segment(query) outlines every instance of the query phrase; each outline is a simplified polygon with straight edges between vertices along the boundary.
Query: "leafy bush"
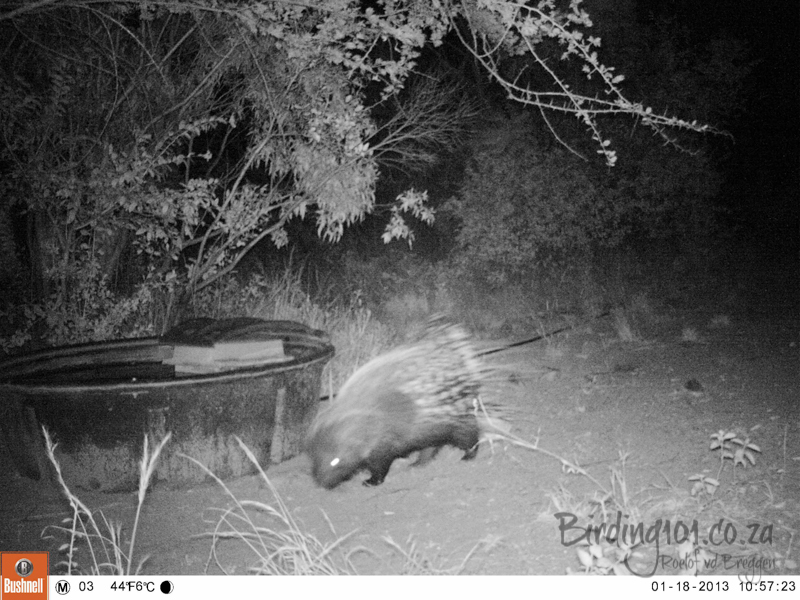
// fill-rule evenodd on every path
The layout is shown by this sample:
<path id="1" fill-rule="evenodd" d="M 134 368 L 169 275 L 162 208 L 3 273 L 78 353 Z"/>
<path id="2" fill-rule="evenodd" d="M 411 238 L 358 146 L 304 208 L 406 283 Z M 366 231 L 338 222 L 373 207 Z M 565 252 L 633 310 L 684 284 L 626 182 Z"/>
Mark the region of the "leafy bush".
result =
<path id="1" fill-rule="evenodd" d="M 68 287 L 55 292 L 42 302 L 22 305 L 11 305 L 0 314 L 5 321 L 6 329 L 0 337 L 0 348 L 7 354 L 28 345 L 37 346 L 43 343 L 49 346 L 55 346 L 128 337 L 141 337 L 158 333 L 155 328 L 156 320 L 152 318 L 158 289 L 151 285 L 140 285 L 133 294 L 126 296 L 114 293 L 109 286 L 107 277 L 101 274 L 98 261 L 89 261 L 79 264 Z"/>
<path id="2" fill-rule="evenodd" d="M 466 170 L 464 181 L 458 194 L 446 203 L 444 210 L 461 222 L 456 239 L 456 263 L 460 270 L 477 274 L 491 284 L 503 284 L 508 278 L 528 272 L 534 265 L 546 262 L 559 254 L 585 250 L 595 243 L 615 244 L 622 234 L 617 227 L 619 216 L 614 204 L 604 201 L 583 164 L 561 147 L 545 149 L 516 121 L 510 121 L 503 132 L 490 134 L 478 142 L 479 146 Z"/>

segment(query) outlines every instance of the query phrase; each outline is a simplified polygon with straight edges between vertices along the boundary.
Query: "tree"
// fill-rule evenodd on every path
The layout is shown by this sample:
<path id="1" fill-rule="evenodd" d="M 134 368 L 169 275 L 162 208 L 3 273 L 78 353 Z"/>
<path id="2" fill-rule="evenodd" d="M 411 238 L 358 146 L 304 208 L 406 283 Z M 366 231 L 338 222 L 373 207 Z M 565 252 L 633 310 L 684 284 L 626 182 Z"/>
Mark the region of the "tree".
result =
<path id="1" fill-rule="evenodd" d="M 5 39 L 0 84 L 0 119 L 4 143 L 0 157 L 5 213 L 22 206 L 31 222 L 33 259 L 45 298 L 55 293 L 65 299 L 88 272 L 101 287 L 120 262 L 130 241 L 147 261 L 140 262 L 151 282 L 173 281 L 175 288 L 190 293 L 226 275 L 252 246 L 268 235 L 278 246 L 286 242 L 285 224 L 293 217 L 315 217 L 319 234 L 333 240 L 374 206 L 374 190 L 382 159 L 413 168 L 428 161 L 432 151 L 458 137 L 460 121 L 474 109 L 454 91 L 410 86 L 424 49 L 441 45 L 446 35 L 453 32 L 512 99 L 542 111 L 576 115 L 609 165 L 616 163 L 616 152 L 600 127 L 600 116 L 631 115 L 671 143 L 670 128 L 713 133 L 713 127 L 661 114 L 625 97 L 620 86 L 623 77 L 598 59 L 599 38 L 588 34 L 592 23 L 580 0 L 544 0 L 532 6 L 510 0 L 412 2 L 401 0 L 354 3 L 347 0 L 230 3 L 213 0 L 96 3 L 86 0 L 5 3 L 0 18 L 0 38 Z M 424 194 L 408 193 L 399 198 L 385 237 L 408 234 L 400 213 L 405 210 L 430 219 L 423 206 Z M 375 111 L 394 105 L 392 116 L 379 127 Z M 514 56 L 527 59 L 523 70 L 506 69 Z M 588 94 L 576 92 L 583 77 L 594 82 Z M 527 76 L 532 65 L 540 70 L 536 77 Z"/>

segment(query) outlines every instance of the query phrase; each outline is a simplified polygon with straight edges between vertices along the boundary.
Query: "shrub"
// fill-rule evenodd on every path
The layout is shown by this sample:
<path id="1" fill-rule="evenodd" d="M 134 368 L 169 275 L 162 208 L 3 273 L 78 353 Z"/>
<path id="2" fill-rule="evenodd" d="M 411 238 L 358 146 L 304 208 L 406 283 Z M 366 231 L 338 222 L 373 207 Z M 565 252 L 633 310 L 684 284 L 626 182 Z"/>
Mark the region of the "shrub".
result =
<path id="1" fill-rule="evenodd" d="M 520 133 L 518 124 L 512 121 L 503 133 L 477 150 L 466 170 L 463 184 L 457 195 L 446 203 L 444 211 L 455 217 L 460 227 L 456 237 L 455 263 L 460 271 L 473 273 L 492 284 L 497 285 L 561 254 L 586 250 L 594 243 L 614 244 L 620 239 L 619 217 L 612 203 L 603 201 L 583 164 L 561 147 L 545 149 L 528 133 Z"/>

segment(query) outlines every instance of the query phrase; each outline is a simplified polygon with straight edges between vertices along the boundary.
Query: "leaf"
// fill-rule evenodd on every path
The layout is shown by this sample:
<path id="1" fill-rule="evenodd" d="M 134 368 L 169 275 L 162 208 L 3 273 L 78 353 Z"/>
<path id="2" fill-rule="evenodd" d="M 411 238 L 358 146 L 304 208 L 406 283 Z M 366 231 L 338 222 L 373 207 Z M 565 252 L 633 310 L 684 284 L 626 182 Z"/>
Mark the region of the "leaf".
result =
<path id="1" fill-rule="evenodd" d="M 590 553 L 583 549 L 579 547 L 576 551 L 580 562 L 584 567 L 588 569 L 592 566 L 594 561 Z"/>
<path id="2" fill-rule="evenodd" d="M 626 568 L 625 563 L 616 563 L 613 567 L 614 574 L 617 576 L 629 576 L 633 574 Z"/>

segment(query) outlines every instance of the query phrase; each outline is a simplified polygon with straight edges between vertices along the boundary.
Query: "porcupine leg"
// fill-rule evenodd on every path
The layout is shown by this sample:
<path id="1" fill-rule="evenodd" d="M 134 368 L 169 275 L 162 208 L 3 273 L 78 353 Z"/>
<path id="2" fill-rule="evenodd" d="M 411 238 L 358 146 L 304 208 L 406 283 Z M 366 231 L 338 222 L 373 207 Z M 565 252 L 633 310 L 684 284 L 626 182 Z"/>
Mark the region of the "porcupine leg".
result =
<path id="1" fill-rule="evenodd" d="M 461 460 L 467 461 L 475 458 L 477 454 L 478 450 L 478 445 L 477 442 L 474 446 L 466 450 Z"/>
<path id="2" fill-rule="evenodd" d="M 456 436 L 457 446 L 465 452 L 462 458 L 465 461 L 474 459 L 477 455 L 480 438 L 479 430 L 477 428 L 470 428 L 458 432 Z"/>
<path id="3" fill-rule="evenodd" d="M 384 480 L 389 471 L 394 460 L 393 456 L 388 458 L 382 458 L 373 460 L 367 467 L 371 475 L 368 479 L 363 482 L 363 485 L 369 487 L 380 485 Z"/>

